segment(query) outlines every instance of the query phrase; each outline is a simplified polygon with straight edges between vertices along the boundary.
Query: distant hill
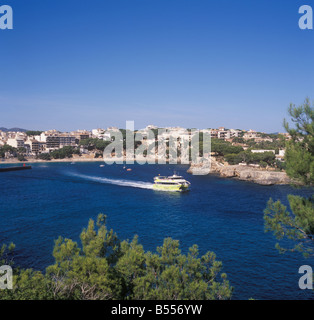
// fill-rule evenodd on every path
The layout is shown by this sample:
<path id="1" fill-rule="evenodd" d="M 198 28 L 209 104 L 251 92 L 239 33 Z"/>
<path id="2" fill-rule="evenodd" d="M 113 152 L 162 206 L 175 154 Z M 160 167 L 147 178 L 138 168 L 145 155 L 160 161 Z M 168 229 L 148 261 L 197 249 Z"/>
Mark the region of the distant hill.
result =
<path id="1" fill-rule="evenodd" d="M 25 132 L 30 130 L 19 128 L 11 128 L 9 129 L 4 127 L 0 127 L 1 132 L 2 131 L 9 132 L 7 131 L 20 132 Z"/>

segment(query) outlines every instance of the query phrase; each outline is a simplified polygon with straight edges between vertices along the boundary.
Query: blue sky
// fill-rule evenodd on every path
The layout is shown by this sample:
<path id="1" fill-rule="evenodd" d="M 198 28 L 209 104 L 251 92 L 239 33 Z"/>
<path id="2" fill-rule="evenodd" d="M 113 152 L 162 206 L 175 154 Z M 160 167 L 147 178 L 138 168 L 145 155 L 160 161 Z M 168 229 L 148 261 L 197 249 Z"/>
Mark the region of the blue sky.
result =
<path id="1" fill-rule="evenodd" d="M 0 30 L 0 126 L 43 130 L 53 128 L 64 131 L 112 126 L 124 128 L 126 120 L 135 120 L 135 128 L 141 128 L 149 124 L 203 128 L 224 126 L 228 128 L 254 129 L 267 132 L 283 131 L 282 122 L 290 102 L 300 105 L 308 95 L 314 101 L 314 30 L 299 30 L 299 6 L 306 4 L 314 6 L 314 1 L 254 0 L 92 0 L 88 1 L 70 0 L 4 0 L 0 3 L 11 5 L 14 12 L 14 30 Z"/>

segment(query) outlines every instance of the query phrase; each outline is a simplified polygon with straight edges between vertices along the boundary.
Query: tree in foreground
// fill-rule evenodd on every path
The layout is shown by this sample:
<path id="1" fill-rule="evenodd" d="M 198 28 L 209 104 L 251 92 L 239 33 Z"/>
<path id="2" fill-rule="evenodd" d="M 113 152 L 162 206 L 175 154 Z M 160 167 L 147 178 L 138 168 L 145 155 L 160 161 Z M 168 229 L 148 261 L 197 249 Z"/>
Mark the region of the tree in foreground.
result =
<path id="1" fill-rule="evenodd" d="M 91 219 L 87 228 L 83 230 L 80 237 L 81 241 L 81 247 L 75 242 L 70 239 L 64 239 L 60 237 L 55 242 L 53 253 L 56 262 L 47 268 L 45 274 L 39 271 L 14 269 L 13 290 L 0 290 L 0 299 L 60 299 L 111 300 L 117 299 L 124 300 L 141 300 L 152 299 L 156 300 L 197 299 L 231 299 L 232 291 L 225 274 L 221 274 L 222 264 L 216 260 L 216 254 L 209 252 L 200 257 L 196 244 L 190 248 L 187 255 L 182 254 L 179 248 L 179 242 L 170 238 L 166 238 L 162 246 L 157 248 L 157 253 L 144 252 L 143 246 L 139 244 L 137 236 L 131 241 L 120 241 L 114 232 L 106 227 L 106 216 L 100 214 L 96 223 Z"/>
<path id="2" fill-rule="evenodd" d="M 278 244 L 276 246 L 280 252 L 291 251 L 298 251 L 303 253 L 307 257 L 314 254 L 314 203 L 313 195 L 309 197 L 290 195 L 288 197 L 291 212 L 279 201 L 274 202 L 271 198 L 269 201 L 264 215 L 266 231 L 272 231 L 279 241 L 285 238 L 293 240 L 293 246 L 289 248 L 285 248 Z M 302 106 L 298 107 L 294 105 L 290 105 L 289 112 L 291 119 L 295 125 L 292 129 L 288 122 L 284 120 L 284 126 L 291 138 L 286 145 L 286 152 L 285 157 L 287 174 L 292 178 L 295 186 L 302 186 L 313 190 L 314 176 L 314 110 L 307 98 Z"/>

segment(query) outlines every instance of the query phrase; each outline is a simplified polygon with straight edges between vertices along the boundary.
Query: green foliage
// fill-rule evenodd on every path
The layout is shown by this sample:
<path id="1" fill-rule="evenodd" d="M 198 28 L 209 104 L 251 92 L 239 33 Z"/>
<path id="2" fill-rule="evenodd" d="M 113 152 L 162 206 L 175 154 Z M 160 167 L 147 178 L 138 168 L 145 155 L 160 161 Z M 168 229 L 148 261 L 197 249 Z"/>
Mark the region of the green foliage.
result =
<path id="1" fill-rule="evenodd" d="M 281 171 L 286 169 L 286 163 L 278 160 L 275 161 L 275 165 L 280 171 L 281 169 Z"/>
<path id="2" fill-rule="evenodd" d="M 17 149 L 17 159 L 20 161 L 27 161 L 26 157 L 25 159 L 26 148 L 22 147 L 18 148 Z"/>
<path id="3" fill-rule="evenodd" d="M 13 273 L 13 290 L 0 290 L 0 300 L 46 300 L 54 298 L 53 293 L 53 288 L 54 284 L 51 278 L 45 276 L 42 272 L 29 269 L 23 270 L 15 269 Z"/>
<path id="4" fill-rule="evenodd" d="M 224 156 L 228 154 L 237 154 L 243 151 L 243 148 L 240 146 L 233 146 L 230 142 L 215 138 L 213 139 L 211 139 L 211 151 L 216 153 L 216 154 L 220 156 Z"/>
<path id="5" fill-rule="evenodd" d="M 288 144 L 285 156 L 286 166 L 286 172 L 290 177 L 300 181 L 302 183 L 308 185 L 313 185 L 314 179 L 314 159 L 313 154 L 309 153 L 304 147 L 293 142 L 288 142 Z"/>
<path id="6" fill-rule="evenodd" d="M 265 232 L 272 231 L 278 240 L 285 238 L 293 240 L 294 245 L 290 248 L 282 248 L 278 242 L 276 246 L 278 250 L 282 253 L 286 252 L 287 250 L 292 251 L 298 251 L 303 253 L 307 257 L 314 252 L 313 242 L 314 230 L 314 214 L 313 199 L 311 198 L 307 199 L 302 197 L 289 195 L 288 198 L 292 213 L 289 212 L 286 207 L 279 201 L 274 202 L 272 199 L 270 199 L 264 212 L 265 226 Z"/>
<path id="7" fill-rule="evenodd" d="M 289 112 L 292 121 L 295 125 L 295 127 L 291 128 L 286 120 L 284 120 L 284 125 L 288 133 L 291 135 L 292 139 L 288 142 L 285 157 L 287 165 L 286 171 L 288 175 L 306 185 L 313 185 L 314 179 L 314 122 L 313 124 L 314 116 L 314 109 L 311 105 L 309 99 L 306 99 L 303 105 L 296 107 L 291 104 L 289 108 Z"/>
<path id="8" fill-rule="evenodd" d="M 232 139 L 232 142 L 235 143 L 245 143 L 245 140 L 241 137 L 236 137 Z"/>
<path id="9" fill-rule="evenodd" d="M 149 252 L 145 253 L 142 246 L 138 244 L 138 240 L 136 236 L 131 243 L 127 242 L 122 243 L 121 248 L 122 256 L 117 265 L 117 269 L 123 277 L 126 296 L 130 299 L 143 300 L 149 299 L 154 300 L 168 300 L 187 299 L 191 300 L 198 299 L 206 300 L 223 299 L 230 299 L 232 294 L 232 288 L 230 287 L 225 274 L 221 274 L 222 281 L 218 282 L 216 279 L 220 273 L 222 266 L 221 262 L 216 261 L 216 257 L 214 253 L 209 252 L 199 258 L 198 247 L 195 245 L 189 249 L 189 253 L 186 255 L 182 254 L 179 248 L 179 242 L 170 238 L 165 239 L 162 247 L 157 247 L 157 253 L 153 253 Z"/>
<path id="10" fill-rule="evenodd" d="M 5 153 L 10 153 L 12 155 L 16 155 L 17 149 L 9 145 L 6 145 L 6 144 L 1 147 L 0 148 L 0 157 L 4 158 L 5 157 Z"/>
<path id="11" fill-rule="evenodd" d="M 262 167 L 266 167 L 267 165 L 271 166 L 274 165 L 275 161 L 275 155 L 273 152 L 253 153 L 251 151 L 247 150 L 241 152 L 237 154 L 228 154 L 224 157 L 228 163 L 232 165 L 238 164 L 242 162 L 244 162 L 248 164 L 258 164 L 262 166 Z"/>
<path id="12" fill-rule="evenodd" d="M 307 257 L 314 254 L 314 204 L 313 197 L 308 198 L 289 195 L 288 197 L 291 213 L 280 201 L 274 202 L 270 200 L 264 212 L 265 226 L 265 231 L 272 231 L 279 240 L 286 238 L 294 241 L 294 246 L 290 248 L 282 248 L 278 243 L 276 246 L 280 252 L 284 252 L 288 250 L 301 252 Z M 314 176 L 314 126 L 313 122 L 314 114 L 314 110 L 310 105 L 308 98 L 302 106 L 296 107 L 290 104 L 289 113 L 292 118 L 291 120 L 295 123 L 295 128 L 291 128 L 285 119 L 284 126 L 292 138 L 287 144 L 285 157 L 287 174 L 296 181 L 312 188 Z"/>
<path id="13" fill-rule="evenodd" d="M 216 254 L 209 252 L 200 257 L 196 244 L 190 248 L 187 255 L 182 254 L 179 248 L 179 242 L 170 238 L 165 239 L 162 247 L 158 247 L 156 253 L 144 251 L 143 246 L 139 244 L 137 235 L 131 242 L 127 241 L 120 242 L 116 234 L 106 228 L 106 216 L 102 214 L 98 216 L 96 226 L 94 221 L 90 220 L 87 227 L 81 234 L 81 247 L 77 242 L 59 237 L 55 242 L 53 253 L 56 262 L 46 269 L 46 273 L 30 270 L 14 270 L 13 290 L 0 290 L 0 299 L 63 299 L 106 300 L 118 299 L 122 300 L 141 299 L 231 299 L 232 289 L 229 285 L 225 274 L 221 274 L 222 264 L 216 260 Z"/>
<path id="14" fill-rule="evenodd" d="M 27 131 L 25 132 L 27 136 L 31 136 L 42 135 L 40 134 L 44 131 L 40 131 L 30 130 L 31 131 Z"/>
<path id="15" fill-rule="evenodd" d="M 242 160 L 238 154 L 229 154 L 225 156 L 225 160 L 231 165 L 235 165 L 240 163 Z"/>
<path id="16" fill-rule="evenodd" d="M 26 153 L 26 148 L 24 147 L 19 147 L 18 149 L 17 147 L 17 152 L 22 153 Z"/>
<path id="17" fill-rule="evenodd" d="M 285 148 L 286 141 L 284 140 L 276 140 L 272 141 L 263 141 L 259 142 L 251 141 L 247 143 L 248 146 L 253 149 L 262 150 L 276 150 Z"/>
<path id="18" fill-rule="evenodd" d="M 52 160 L 51 159 L 51 157 L 49 153 L 42 153 L 36 156 L 38 157 L 35 158 L 48 161 Z"/>
<path id="19" fill-rule="evenodd" d="M 265 137 L 272 139 L 272 141 L 261 141 L 257 142 L 253 139 L 248 140 L 245 142 L 251 149 L 268 150 L 275 150 L 284 149 L 286 145 L 286 139 L 283 135 L 277 134 L 278 135 L 272 134 L 261 134 L 260 133 L 261 137 L 267 138 Z"/>
<path id="20" fill-rule="evenodd" d="M 18 152 L 17 159 L 20 161 L 26 161 L 26 159 L 23 154 L 19 153 Z"/>
<path id="21" fill-rule="evenodd" d="M 56 159 L 72 158 L 73 154 L 80 154 L 79 150 L 77 148 L 70 146 L 66 146 L 57 150 L 55 150 L 50 153 L 50 157 Z"/>
<path id="22" fill-rule="evenodd" d="M 97 150 L 103 152 L 106 147 L 112 142 L 108 141 L 105 141 L 100 139 L 94 138 L 96 139 L 90 138 L 88 139 L 84 139 L 80 141 L 80 145 L 87 149 L 87 150 L 91 151 L 96 149 Z"/>
<path id="23" fill-rule="evenodd" d="M 105 225 L 106 216 L 99 214 L 96 230 L 94 221 L 90 220 L 87 228 L 83 230 L 80 237 L 82 246 L 80 249 L 78 244 L 70 239 L 64 239 L 60 237 L 55 243 L 53 254 L 55 260 L 55 264 L 47 268 L 47 275 L 57 283 L 57 290 L 54 290 L 54 297 L 60 299 L 89 299 L 93 300 L 98 299 L 104 300 L 111 299 L 120 298 L 120 282 L 112 265 L 119 256 L 120 243 L 116 235 L 112 230 L 108 231 Z"/>
<path id="24" fill-rule="evenodd" d="M 13 265 L 13 255 L 15 247 L 16 246 L 12 243 L 8 246 L 5 244 L 3 244 L 0 248 L 0 265 Z"/>

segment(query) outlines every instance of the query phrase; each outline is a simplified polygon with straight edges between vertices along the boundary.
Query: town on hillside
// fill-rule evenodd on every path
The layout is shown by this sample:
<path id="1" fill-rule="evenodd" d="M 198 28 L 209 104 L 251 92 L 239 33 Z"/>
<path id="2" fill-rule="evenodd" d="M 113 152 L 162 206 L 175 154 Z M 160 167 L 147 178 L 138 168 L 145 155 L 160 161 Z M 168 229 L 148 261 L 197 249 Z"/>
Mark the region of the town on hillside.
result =
<path id="1" fill-rule="evenodd" d="M 22 161 L 39 160 L 45 160 L 73 158 L 93 159 L 102 157 L 105 147 L 111 143 L 116 132 L 120 131 L 123 140 L 125 140 L 126 130 L 115 127 L 109 127 L 106 129 L 80 130 L 69 132 L 61 132 L 56 130 L 40 131 L 29 131 L 21 129 L 4 129 L 0 130 L 0 158 L 2 162 L 13 160 Z M 215 129 L 205 129 L 199 130 L 200 133 L 207 134 L 211 137 L 211 154 L 216 157 L 221 161 L 230 164 L 249 164 L 262 167 L 275 167 L 280 169 L 284 169 L 285 142 L 291 138 L 288 133 L 281 133 L 269 134 L 253 130 L 227 129 L 223 127 Z M 135 148 L 144 143 L 148 144 L 152 139 L 157 141 L 171 132 L 171 136 L 181 137 L 188 135 L 191 129 L 176 127 L 159 128 L 153 125 L 148 125 L 146 128 L 135 131 L 135 133 L 140 133 L 143 140 L 135 142 Z M 154 133 L 153 138 L 148 134 L 152 132 Z"/>

